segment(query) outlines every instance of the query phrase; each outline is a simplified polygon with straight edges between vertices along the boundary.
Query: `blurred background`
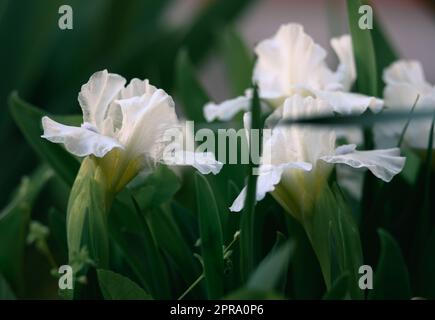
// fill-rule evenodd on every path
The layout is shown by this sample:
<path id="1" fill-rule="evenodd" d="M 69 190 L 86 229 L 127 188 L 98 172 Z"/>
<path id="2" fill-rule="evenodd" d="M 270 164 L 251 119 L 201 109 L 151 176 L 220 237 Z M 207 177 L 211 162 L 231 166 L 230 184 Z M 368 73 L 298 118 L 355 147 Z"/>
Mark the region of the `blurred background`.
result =
<path id="1" fill-rule="evenodd" d="M 238 33 L 251 51 L 257 42 L 274 34 L 281 24 L 295 22 L 303 24 L 306 30 L 316 41 L 330 52 L 329 38 L 348 32 L 345 0 L 173 0 L 36 0 L 0 0 L 0 69 L 1 73 L 0 94 L 0 139 L 2 148 L 0 160 L 0 208 L 6 207 L 24 175 L 31 174 L 38 164 L 37 157 L 25 140 L 11 118 L 8 107 L 8 98 L 14 90 L 26 101 L 53 114 L 80 114 L 77 96 L 82 84 L 86 83 L 92 73 L 104 69 L 123 75 L 126 79 L 137 78 L 149 78 L 153 84 L 166 90 L 178 100 L 175 71 L 180 52 L 186 52 L 208 94 L 217 102 L 235 96 L 228 82 L 221 44 L 223 31 L 230 28 Z M 435 66 L 433 59 L 435 48 L 435 27 L 433 2 L 429 0 L 378 0 L 371 3 L 392 45 L 402 58 L 415 59 L 422 62 L 427 78 L 431 83 L 435 83 Z M 73 8 L 73 30 L 59 30 L 59 7 L 66 4 Z M 62 208 L 66 201 L 61 183 L 53 181 L 48 186 Z M 26 258 L 34 267 L 47 262 L 40 255 L 30 252 Z M 0 243 L 0 271 L 7 275 L 2 264 L 7 257 L 4 253 L 9 243 Z M 330 53 L 327 61 L 333 66 L 336 62 L 336 57 Z M 27 292 L 26 296 L 44 297 L 43 293 Z M 31 277 L 33 281 L 44 283 L 41 277 Z M 44 212 L 33 212 L 32 217 L 43 216 Z M 48 207 L 40 204 L 35 210 Z M 42 288 L 28 284 L 29 288 Z"/>

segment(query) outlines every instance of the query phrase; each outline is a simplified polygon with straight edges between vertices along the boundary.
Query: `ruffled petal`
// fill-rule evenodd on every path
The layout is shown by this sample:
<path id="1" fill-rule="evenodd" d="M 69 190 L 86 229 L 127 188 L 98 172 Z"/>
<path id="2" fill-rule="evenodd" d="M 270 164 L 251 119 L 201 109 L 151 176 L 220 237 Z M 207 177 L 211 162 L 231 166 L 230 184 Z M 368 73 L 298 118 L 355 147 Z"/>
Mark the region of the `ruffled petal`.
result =
<path id="1" fill-rule="evenodd" d="M 211 102 L 205 105 L 203 110 L 205 119 L 209 122 L 216 120 L 224 121 L 228 121 L 232 119 L 236 114 L 242 111 L 246 111 L 250 108 L 251 98 L 246 96 L 240 96 L 233 99 L 227 100 L 219 104 L 214 104 L 216 103 Z"/>
<path id="2" fill-rule="evenodd" d="M 386 112 L 398 110 L 409 113 L 418 96 L 419 98 L 416 109 L 421 111 L 424 107 L 435 111 L 435 87 L 431 86 L 425 79 L 423 69 L 421 65 L 418 61 L 406 60 L 399 60 L 386 69 L 384 72 L 383 78 L 386 84 L 384 91 L 384 96 Z M 383 147 L 397 145 L 400 136 L 406 123 L 406 120 L 393 123 L 375 125 L 374 129 L 376 144 L 379 147 Z M 406 133 L 404 141 L 409 147 L 420 149 L 426 149 L 431 123 L 430 118 L 416 122 L 411 122 Z"/>
<path id="3" fill-rule="evenodd" d="M 157 89 L 155 86 L 151 85 L 148 79 L 142 80 L 141 80 L 137 78 L 133 78 L 125 88 L 120 91 L 118 99 L 120 100 L 123 99 L 128 99 L 134 97 L 139 97 L 145 94 L 153 94 Z"/>
<path id="4" fill-rule="evenodd" d="M 104 120 L 106 116 L 109 105 L 117 96 L 125 84 L 126 80 L 122 77 L 116 74 L 108 73 L 106 69 L 95 73 L 91 76 L 88 82 L 82 86 L 78 98 L 78 100 L 83 112 L 83 121 L 90 123 L 97 127 L 98 129 L 102 130 Z"/>
<path id="5" fill-rule="evenodd" d="M 329 103 L 333 108 L 335 112 L 342 114 L 361 114 L 369 108 L 372 112 L 377 113 L 382 110 L 383 104 L 383 100 L 374 97 L 366 96 L 361 94 L 344 92 L 338 91 L 315 91 L 316 96 L 321 99 Z"/>
<path id="6" fill-rule="evenodd" d="M 405 157 L 400 157 L 400 148 L 382 149 L 378 150 L 362 151 L 356 150 L 356 145 L 343 145 L 336 149 L 335 155 L 325 156 L 321 157 L 322 160 L 329 163 L 340 164 L 345 164 L 355 168 L 366 168 L 372 172 L 375 176 L 384 181 L 387 182 L 391 181 L 394 176 L 402 171 L 405 164 Z"/>
<path id="7" fill-rule="evenodd" d="M 258 174 L 256 194 L 256 200 L 261 201 L 265 196 L 268 192 L 272 192 L 275 188 L 275 187 L 281 180 L 283 173 L 287 170 L 297 169 L 306 171 L 310 171 L 312 169 L 312 165 L 310 163 L 302 162 L 291 162 L 287 163 L 283 163 L 278 165 L 262 165 L 258 170 Z M 243 208 L 246 196 L 246 186 L 234 201 L 229 210 L 233 212 L 240 212 Z"/>
<path id="8" fill-rule="evenodd" d="M 339 59 L 339 65 L 335 74 L 337 81 L 341 84 L 344 91 L 349 91 L 351 88 L 356 78 L 356 68 L 354 59 L 352 41 L 352 40 L 349 34 L 339 37 L 331 39 L 331 45 L 333 48 Z"/>
<path id="9" fill-rule="evenodd" d="M 147 93 L 141 96 L 116 101 L 120 106 L 122 113 L 122 124 L 121 128 L 117 134 L 119 140 L 126 146 L 126 150 L 132 158 L 140 156 L 145 156 L 156 161 L 161 160 L 162 154 L 166 144 L 163 140 L 167 131 L 180 127 L 176 114 L 173 99 L 164 91 L 159 89 L 155 91 Z"/>
<path id="10" fill-rule="evenodd" d="M 87 156 L 92 154 L 100 158 L 105 156 L 110 151 L 115 148 L 119 148 L 123 149 L 123 147 L 119 142 L 112 138 L 100 134 L 94 131 L 94 128 L 90 125 L 85 124 L 81 127 L 67 126 L 56 122 L 47 117 L 42 117 L 42 124 L 44 131 L 42 137 L 54 143 L 59 143 L 64 144 L 65 148 L 71 153 L 76 156 L 81 157 Z"/>
<path id="11" fill-rule="evenodd" d="M 281 26 L 277 33 L 273 37 L 260 42 L 255 49 L 258 58 L 253 73 L 253 79 L 258 83 L 262 97 L 267 98 L 275 98 L 292 94 L 295 87 L 302 85 L 320 89 L 325 85 L 321 80 L 321 72 L 325 66 L 324 61 L 326 55 L 326 51 L 314 42 L 311 37 L 306 34 L 302 26 L 298 24 L 289 24 Z"/>
<path id="12" fill-rule="evenodd" d="M 125 88 L 121 89 L 116 98 L 109 106 L 107 113 L 107 118 L 104 120 L 108 122 L 108 128 L 104 131 L 110 134 L 113 134 L 122 127 L 122 111 L 119 104 L 114 102 L 118 100 L 122 100 L 129 99 L 135 97 L 140 97 L 147 94 L 148 95 L 153 94 L 157 89 L 156 87 L 150 84 L 148 79 L 142 80 L 135 78 L 130 81 L 130 82 Z"/>
<path id="13" fill-rule="evenodd" d="M 428 86 L 428 84 L 425 79 L 424 71 L 420 62 L 413 60 L 400 60 L 395 62 L 384 71 L 383 78 L 384 82 L 388 85 L 403 84 L 410 84 L 424 88 Z"/>
<path id="14" fill-rule="evenodd" d="M 215 159 L 213 153 L 209 152 L 203 152 L 205 153 L 180 150 L 174 153 L 173 157 L 166 159 L 165 163 L 169 165 L 191 166 L 198 170 L 200 173 L 205 174 L 213 173 L 215 175 L 219 173 L 223 166 L 223 164 Z"/>

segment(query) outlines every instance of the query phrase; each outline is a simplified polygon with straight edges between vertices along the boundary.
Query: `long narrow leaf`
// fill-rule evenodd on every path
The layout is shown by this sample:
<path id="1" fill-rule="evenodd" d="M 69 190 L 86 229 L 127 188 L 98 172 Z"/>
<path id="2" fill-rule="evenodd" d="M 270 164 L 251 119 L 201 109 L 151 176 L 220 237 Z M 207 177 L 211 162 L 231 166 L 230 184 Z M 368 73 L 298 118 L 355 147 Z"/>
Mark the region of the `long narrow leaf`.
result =
<path id="1" fill-rule="evenodd" d="M 242 279 L 247 280 L 254 268 L 255 263 L 254 242 L 255 205 L 256 203 L 256 188 L 257 176 L 252 173 L 256 166 L 252 161 L 252 156 L 253 144 L 258 144 L 261 140 L 261 135 L 259 135 L 259 141 L 255 141 L 255 139 L 250 139 L 250 145 L 249 149 L 250 155 L 250 162 L 248 170 L 248 180 L 246 196 L 240 224 L 241 235 L 240 242 L 241 273 Z M 251 128 L 257 130 L 260 128 L 261 114 L 258 90 L 257 86 L 254 86 L 254 90 L 251 108 L 252 119 Z M 260 150 L 259 146 L 256 150 Z"/>
<path id="2" fill-rule="evenodd" d="M 36 153 L 44 160 L 48 162 L 53 169 L 68 185 L 72 186 L 80 165 L 78 161 L 64 149 L 60 145 L 54 144 L 46 140 L 41 138 L 42 130 L 41 121 L 42 117 L 46 115 L 44 112 L 32 106 L 21 99 L 16 92 L 9 97 L 9 105 L 12 116 L 23 134 Z"/>
<path id="3" fill-rule="evenodd" d="M 224 271 L 223 248 L 223 238 L 220 217 L 212 190 L 206 179 L 201 175 L 197 173 L 195 177 L 197 204 L 200 232 L 202 257 L 204 265 L 205 280 L 207 285 L 208 298 L 212 299 L 223 297 Z"/>

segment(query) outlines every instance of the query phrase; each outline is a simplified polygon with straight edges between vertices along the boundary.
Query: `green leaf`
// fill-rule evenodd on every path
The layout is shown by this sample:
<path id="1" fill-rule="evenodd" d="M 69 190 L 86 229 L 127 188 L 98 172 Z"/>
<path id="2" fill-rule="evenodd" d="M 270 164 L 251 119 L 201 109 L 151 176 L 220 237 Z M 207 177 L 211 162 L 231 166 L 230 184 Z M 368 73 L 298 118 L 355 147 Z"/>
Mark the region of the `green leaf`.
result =
<path id="1" fill-rule="evenodd" d="M 343 300 L 347 298 L 348 296 L 348 289 L 349 277 L 347 273 L 344 273 L 335 280 L 332 285 L 331 288 L 323 297 L 324 300 Z"/>
<path id="2" fill-rule="evenodd" d="M 435 266 L 435 254 L 434 256 L 435 248 L 435 228 L 428 239 L 422 254 L 421 261 L 420 271 L 418 277 L 418 288 L 419 290 L 417 295 L 430 299 L 435 299 L 435 272 L 434 274 Z"/>
<path id="3" fill-rule="evenodd" d="M 185 241 L 179 228 L 170 211 L 163 208 L 156 209 L 148 213 L 147 219 L 149 223 L 157 244 L 161 250 L 165 253 L 165 257 L 170 260 L 173 264 L 178 277 L 184 280 L 186 284 L 190 284 L 194 282 L 201 273 L 198 262 L 195 259 L 192 250 Z"/>
<path id="4" fill-rule="evenodd" d="M 143 251 L 145 265 L 145 269 L 141 271 L 145 273 L 150 292 L 156 299 L 169 299 L 171 294 L 170 289 L 169 278 L 166 266 L 157 246 L 154 236 L 151 231 L 149 225 L 139 207 L 136 203 L 135 205 L 137 214 L 141 223 L 141 239 L 140 244 Z M 135 202 L 134 197 L 133 200 Z"/>
<path id="5" fill-rule="evenodd" d="M 224 31 L 220 41 L 220 46 L 226 67 L 233 94 L 234 96 L 243 95 L 245 90 L 251 86 L 252 70 L 253 70 L 254 60 L 250 51 L 237 32 L 232 27 L 227 27 Z"/>
<path id="6" fill-rule="evenodd" d="M 356 84 L 358 92 L 364 94 L 375 97 L 378 96 L 378 76 L 375 50 L 372 39 L 371 30 L 360 28 L 359 23 L 361 16 L 358 9 L 362 6 L 362 0 L 347 0 L 347 6 L 349 25 L 351 33 L 356 69 L 357 77 Z M 364 137 L 364 142 L 366 149 L 372 149 L 374 145 L 371 128 L 368 128 L 363 131 Z"/>
<path id="7" fill-rule="evenodd" d="M 326 185 L 317 199 L 313 212 L 306 215 L 303 224 L 320 264 L 327 289 L 331 289 L 334 276 L 332 267 L 336 266 L 340 275 L 347 272 L 349 277 L 348 288 L 352 298 L 359 299 L 363 298 L 363 293 L 358 286 L 358 270 L 362 263 L 362 251 L 358 229 L 348 208 L 337 187 L 331 189 Z"/>
<path id="8" fill-rule="evenodd" d="M 290 257 L 291 257 L 294 251 L 294 245 L 292 242 L 288 242 L 280 247 L 279 249 L 273 250 L 267 255 L 254 272 L 250 278 L 246 286 L 248 289 L 270 291 L 278 288 L 283 280 L 287 272 Z"/>
<path id="9" fill-rule="evenodd" d="M 353 299 L 362 299 L 364 296 L 363 291 L 359 288 L 358 283 L 359 275 L 358 271 L 363 262 L 362 250 L 358 228 L 354 220 L 350 211 L 338 189 L 338 187 L 334 187 L 334 191 L 338 206 L 336 213 L 336 221 L 334 222 L 333 235 L 336 246 L 339 268 L 342 273 L 348 273 L 349 282 L 348 283 L 349 287 L 348 288 L 350 295 Z"/>
<path id="10" fill-rule="evenodd" d="M 187 53 L 185 50 L 181 50 L 177 56 L 176 65 L 176 91 L 177 95 L 180 100 L 183 107 L 183 115 L 189 120 L 197 122 L 204 122 L 205 120 L 203 114 L 203 108 L 206 103 L 210 101 L 209 97 L 199 82 L 194 72 Z"/>
<path id="11" fill-rule="evenodd" d="M 103 295 L 106 300 L 150 300 L 153 298 L 135 283 L 126 277 L 114 272 L 107 270 L 102 269 L 98 269 L 97 272 L 99 284 Z"/>
<path id="12" fill-rule="evenodd" d="M 2 275 L 0 272 L 0 300 L 15 300 L 15 296 L 6 280 Z"/>
<path id="13" fill-rule="evenodd" d="M 377 96 L 377 68 L 375 52 L 370 29 L 361 29 L 359 26 L 359 21 L 361 17 L 358 9 L 364 4 L 359 0 L 347 0 L 347 5 L 349 24 L 352 39 L 357 75 L 357 82 L 358 92 L 372 96 Z"/>
<path id="14" fill-rule="evenodd" d="M 406 148 L 402 148 L 401 151 L 403 155 L 406 159 L 405 165 L 401 173 L 400 172 L 400 176 L 402 176 L 406 182 L 412 186 L 415 186 L 422 163 L 421 159 L 413 150 Z"/>
<path id="15" fill-rule="evenodd" d="M 384 32 L 383 27 L 376 15 L 374 15 L 373 20 L 373 28 L 371 31 L 372 39 L 375 51 L 376 57 L 378 77 L 377 81 L 378 83 L 378 93 L 382 93 L 384 88 L 384 84 L 382 78 L 384 70 L 395 61 L 399 59 L 396 49 L 394 48 Z M 370 5 L 372 1 L 365 1 L 363 2 Z"/>
<path id="16" fill-rule="evenodd" d="M 143 179 L 138 189 L 133 191 L 134 196 L 142 211 L 151 207 L 157 207 L 170 200 L 181 187 L 181 182 L 178 176 L 171 169 L 161 163 L 155 169 L 155 170 Z"/>
<path id="17" fill-rule="evenodd" d="M 247 186 L 246 197 L 240 223 L 240 259 L 242 281 L 246 281 L 249 277 L 254 268 L 255 264 L 254 236 L 255 216 L 256 193 L 257 176 L 253 174 L 253 170 L 255 170 L 257 166 L 252 159 L 253 150 L 261 150 L 261 146 L 258 145 L 262 138 L 260 133 L 258 139 L 250 139 L 252 143 L 249 143 L 249 163 L 247 177 Z M 252 121 L 251 128 L 254 129 L 258 129 L 262 128 L 261 121 L 261 113 L 258 87 L 254 84 L 251 106 Z"/>
<path id="18" fill-rule="evenodd" d="M 16 123 L 27 140 L 37 154 L 50 165 L 53 169 L 70 187 L 74 181 L 80 165 L 78 161 L 64 149 L 59 145 L 50 142 L 42 138 L 41 137 L 42 131 L 41 118 L 47 114 L 25 102 L 19 97 L 17 93 L 12 93 L 9 99 L 9 103 L 10 111 Z"/>
<path id="19" fill-rule="evenodd" d="M 89 252 L 91 258 L 97 266 L 102 267 L 107 266 L 109 257 L 107 222 L 107 216 L 108 201 L 103 178 L 101 171 L 92 157 L 87 157 L 83 161 L 71 191 L 68 203 L 67 216 L 67 236 L 69 256 L 69 260 L 72 265 L 84 248 Z M 75 272 L 79 271 L 83 266 L 79 263 Z"/>
<path id="20" fill-rule="evenodd" d="M 399 246 L 392 236 L 387 231 L 380 229 L 378 232 L 381 242 L 381 254 L 375 274 L 373 288 L 369 293 L 369 299 L 381 300 L 384 299 L 408 299 L 412 298 L 408 272 L 408 271 Z"/>
<path id="21" fill-rule="evenodd" d="M 202 257 L 204 265 L 205 280 L 209 299 L 216 299 L 222 297 L 224 290 L 224 270 L 223 247 L 223 239 L 220 218 L 213 192 L 206 179 L 197 172 L 195 178 L 197 206 L 199 221 Z"/>
<path id="22" fill-rule="evenodd" d="M 45 166 L 41 166 L 29 177 L 24 177 L 14 197 L 7 207 L 4 208 L 0 213 L 0 272 L 14 288 L 21 288 L 22 284 L 23 262 L 27 227 L 30 219 L 31 209 L 34 201 L 46 183 L 53 175 L 53 171 L 49 168 Z"/>
<path id="23" fill-rule="evenodd" d="M 318 116 L 295 119 L 282 119 L 277 125 L 304 125 L 336 127 L 347 127 L 356 126 L 366 128 L 371 127 L 376 124 L 382 124 L 406 120 L 411 118 L 416 120 L 431 117 L 433 113 L 428 111 L 413 112 L 412 115 L 407 112 L 384 112 L 376 114 L 367 111 L 360 115 L 342 115 L 322 116 Z"/>

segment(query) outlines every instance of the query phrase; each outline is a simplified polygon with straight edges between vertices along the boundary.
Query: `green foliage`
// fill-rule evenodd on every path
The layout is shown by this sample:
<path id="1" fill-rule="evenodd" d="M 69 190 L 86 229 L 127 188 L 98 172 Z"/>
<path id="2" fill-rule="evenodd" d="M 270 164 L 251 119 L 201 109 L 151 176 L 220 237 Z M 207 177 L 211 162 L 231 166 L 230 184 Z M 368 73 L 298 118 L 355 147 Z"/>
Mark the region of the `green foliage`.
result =
<path id="1" fill-rule="evenodd" d="M 324 300 L 343 300 L 347 298 L 348 296 L 348 289 L 349 277 L 347 273 L 344 273 L 344 274 L 338 277 L 333 283 L 330 290 L 328 292 L 327 291 L 323 297 Z"/>
<path id="2" fill-rule="evenodd" d="M 253 172 L 254 169 L 258 167 L 254 162 L 251 150 L 260 150 L 261 146 L 253 147 L 253 144 L 258 143 L 261 139 L 261 134 L 258 140 L 254 139 L 249 139 L 254 141 L 250 142 L 249 151 L 249 164 L 247 178 L 246 196 L 240 224 L 241 236 L 240 242 L 241 262 L 240 260 L 241 268 L 241 274 L 243 278 L 246 281 L 255 267 L 256 257 L 255 258 L 254 237 L 255 215 L 256 193 L 257 177 Z M 251 126 L 252 129 L 259 129 L 263 127 L 260 122 L 261 114 L 259 95 L 257 86 L 254 86 L 254 91 L 251 106 L 252 121 Z"/>
<path id="3" fill-rule="evenodd" d="M 109 246 L 107 228 L 107 210 L 106 206 L 107 196 L 101 170 L 91 156 L 83 160 L 82 164 L 70 193 L 70 197 L 68 202 L 67 219 L 67 237 L 70 263 L 76 267 L 74 272 L 78 272 L 87 265 L 81 259 L 81 253 L 85 250 L 89 253 L 89 257 L 96 266 L 104 268 L 108 266 L 109 252 Z"/>
<path id="4" fill-rule="evenodd" d="M 223 257 L 223 238 L 219 212 L 210 186 L 205 178 L 199 174 L 196 174 L 195 179 L 196 184 L 197 206 L 200 231 L 200 237 L 202 257 L 204 268 L 208 298 L 213 299 L 222 297 L 223 293 L 224 260 Z"/>
<path id="5" fill-rule="evenodd" d="M 140 174 L 117 196 L 108 192 L 99 164 L 92 156 L 79 161 L 61 146 L 42 139 L 41 117 L 47 115 L 63 123 L 79 126 L 83 117 L 75 115 L 51 116 L 51 112 L 66 114 L 78 110 L 75 100 L 80 86 L 95 70 L 107 68 L 129 77 L 149 78 L 152 83 L 176 94 L 184 117 L 205 128 L 241 127 L 240 117 L 229 123 L 204 123 L 203 106 L 211 99 L 197 77 L 201 61 L 215 44 L 227 69 L 229 85 L 234 95 L 241 95 L 246 88 L 254 87 L 251 104 L 252 128 L 263 129 L 258 88 L 251 83 L 254 56 L 230 23 L 251 1 L 247 0 L 210 1 L 186 24 L 175 29 L 162 24 L 162 14 L 172 1 L 150 1 L 132 0 L 125 4 L 115 0 L 86 2 L 73 1 L 77 28 L 61 34 L 52 25 L 60 0 L 39 4 L 24 0 L 29 9 L 23 13 L 15 0 L 0 8 L 0 36 L 11 45 L 0 52 L 0 65 L 8 81 L 0 89 L 0 98 L 4 103 L 9 95 L 9 113 L 0 117 L 0 138 L 8 148 L 1 160 L 0 203 L 11 197 L 10 203 L 0 212 L 0 300 L 26 297 L 57 297 L 55 277 L 50 278 L 50 269 L 69 261 L 76 273 L 75 290 L 59 292 L 60 298 L 73 299 L 143 300 L 156 299 L 302 299 L 322 298 L 328 300 L 363 299 L 366 294 L 358 287 L 359 267 L 364 264 L 377 265 L 373 290 L 367 291 L 369 299 L 409 299 L 414 296 L 435 298 L 434 256 L 435 240 L 433 217 L 433 134 L 429 136 L 427 150 L 416 151 L 400 146 L 407 159 L 405 169 L 389 185 L 367 179 L 362 201 L 353 199 L 336 186 L 334 173 L 326 186 L 316 195 L 312 210 L 299 221 L 288 215 L 269 194 L 257 205 L 255 165 L 251 157 L 249 165 L 226 165 L 218 176 L 201 176 L 191 168 L 173 169 L 159 163 L 147 174 Z M 378 96 L 383 89 L 382 70 L 398 57 L 375 18 L 374 30 L 361 30 L 358 26 L 360 0 L 347 0 L 348 12 L 358 76 L 355 92 Z M 295 126 L 362 127 L 370 141 L 372 125 L 407 120 L 402 136 L 408 127 L 434 114 L 416 109 L 409 113 L 395 112 L 372 114 L 286 119 L 282 125 Z M 40 221 L 49 228 L 44 256 L 25 244 L 30 220 Z M 228 208 L 246 183 L 247 187 L 243 213 L 231 213 Z M 44 106 L 46 110 L 41 110 L 25 102 L 13 89 L 28 100 Z M 40 291 L 31 289 L 34 274 L 38 274 Z M 16 191 L 12 193 L 18 177 L 30 171 L 22 180 Z M 39 30 L 34 39 L 27 37 L 36 26 Z M 30 41 L 39 44 L 35 50 L 28 51 Z M 13 19 L 18 12 L 24 15 L 20 21 Z M 69 203 L 60 195 L 69 193 Z M 64 182 L 64 189 L 52 191 Z M 380 246 L 375 232 L 379 227 Z M 24 265 L 30 260 L 32 271 Z M 13 119 L 21 134 L 13 126 Z"/>
<path id="6" fill-rule="evenodd" d="M 283 279 L 286 273 L 290 259 L 294 250 L 294 244 L 290 243 L 286 243 L 271 251 L 269 255 L 265 257 L 263 261 L 262 261 L 249 279 L 246 286 L 249 289 L 262 291 L 270 291 L 277 290 Z"/>
<path id="7" fill-rule="evenodd" d="M 106 300 L 149 300 L 153 298 L 148 294 L 141 288 L 135 283 L 126 277 L 111 271 L 107 270 L 99 269 L 97 272 L 99 284 L 101 290 L 103 295 Z"/>
<path id="8" fill-rule="evenodd" d="M 399 246 L 392 236 L 383 230 L 379 230 L 379 235 L 381 242 L 381 254 L 378 265 L 376 269 L 373 286 L 373 290 L 370 291 L 369 295 L 369 299 L 410 299 L 412 296 L 409 281 L 408 271 Z"/>
<path id="9" fill-rule="evenodd" d="M 72 185 L 79 167 L 78 161 L 59 145 L 51 143 L 46 140 L 41 138 L 42 130 L 41 120 L 46 114 L 40 110 L 28 104 L 19 98 L 18 93 L 13 93 L 9 100 L 10 111 L 16 123 L 33 149 L 42 159 L 48 163 L 67 184 Z"/>
<path id="10" fill-rule="evenodd" d="M 191 63 L 190 62 L 187 51 L 181 50 L 177 57 L 176 65 L 177 67 L 176 72 L 177 76 L 176 81 L 176 92 L 180 99 L 183 106 L 183 112 L 187 119 L 197 122 L 204 122 L 203 110 L 203 106 L 210 100 L 207 94 L 198 81 L 195 74 Z"/>
<path id="11" fill-rule="evenodd" d="M 223 33 L 220 42 L 220 47 L 226 66 L 228 77 L 231 84 L 232 92 L 234 96 L 243 95 L 245 90 L 251 86 L 252 73 L 253 67 L 253 57 L 246 45 L 237 33 L 232 28 L 228 27 Z"/>
<path id="12" fill-rule="evenodd" d="M 377 68 L 375 51 L 372 38 L 371 31 L 370 29 L 363 29 L 359 27 L 359 21 L 361 17 L 359 13 L 359 9 L 363 3 L 359 0 L 347 0 L 349 27 L 351 32 L 357 75 L 357 84 L 358 92 L 372 96 L 378 96 L 377 77 Z"/>
<path id="13" fill-rule="evenodd" d="M 0 213 L 0 272 L 11 285 L 19 291 L 23 290 L 22 278 L 24 253 L 26 236 L 28 225 L 33 204 L 35 200 L 48 180 L 52 177 L 53 172 L 45 166 L 41 166 L 29 177 L 24 177 L 12 200 L 7 207 L 3 209 Z"/>
<path id="14" fill-rule="evenodd" d="M 0 300 L 15 300 L 15 296 L 5 278 L 0 274 Z"/>

